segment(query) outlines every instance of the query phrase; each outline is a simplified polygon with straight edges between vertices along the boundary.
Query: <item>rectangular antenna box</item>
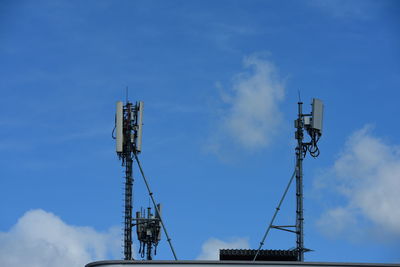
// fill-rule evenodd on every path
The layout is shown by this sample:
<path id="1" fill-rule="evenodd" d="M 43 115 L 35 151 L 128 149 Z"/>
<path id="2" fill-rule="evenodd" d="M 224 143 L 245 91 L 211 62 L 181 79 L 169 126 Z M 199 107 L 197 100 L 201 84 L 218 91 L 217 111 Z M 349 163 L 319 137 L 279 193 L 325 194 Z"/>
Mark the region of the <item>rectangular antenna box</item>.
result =
<path id="1" fill-rule="evenodd" d="M 322 133 L 323 112 L 323 107 L 324 109 L 323 103 L 321 100 L 314 98 L 312 102 L 312 115 L 311 128 L 318 130 Z"/>
<path id="2" fill-rule="evenodd" d="M 140 100 L 137 104 L 137 135 L 136 148 L 137 152 L 141 152 L 142 148 L 142 137 L 143 119 L 144 102 Z"/>
<path id="3" fill-rule="evenodd" d="M 116 152 L 121 153 L 123 152 L 123 103 L 120 101 L 118 101 L 116 107 L 116 148 Z"/>

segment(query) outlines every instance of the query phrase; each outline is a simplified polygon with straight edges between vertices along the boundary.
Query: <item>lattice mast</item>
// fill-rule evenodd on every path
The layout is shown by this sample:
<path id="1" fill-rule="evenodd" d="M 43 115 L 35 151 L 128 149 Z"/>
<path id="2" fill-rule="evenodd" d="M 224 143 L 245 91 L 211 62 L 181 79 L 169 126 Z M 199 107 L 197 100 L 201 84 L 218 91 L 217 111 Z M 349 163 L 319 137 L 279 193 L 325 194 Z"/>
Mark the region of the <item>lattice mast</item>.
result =
<path id="1" fill-rule="evenodd" d="M 125 168 L 125 185 L 124 208 L 124 260 L 132 260 L 132 224 L 133 194 L 133 159 L 137 154 L 141 152 L 142 134 L 142 126 L 143 102 L 139 101 L 134 105 L 128 101 L 125 106 L 121 101 L 117 102 L 115 133 L 116 137 L 116 151 L 119 158 L 122 162 L 122 164 Z"/>

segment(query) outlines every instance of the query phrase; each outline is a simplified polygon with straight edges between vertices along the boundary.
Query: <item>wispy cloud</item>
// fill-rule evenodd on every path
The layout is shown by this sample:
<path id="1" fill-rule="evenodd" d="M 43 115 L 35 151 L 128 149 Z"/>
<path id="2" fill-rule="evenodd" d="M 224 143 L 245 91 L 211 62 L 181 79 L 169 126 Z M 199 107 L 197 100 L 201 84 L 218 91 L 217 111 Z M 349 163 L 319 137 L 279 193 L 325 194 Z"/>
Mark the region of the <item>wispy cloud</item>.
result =
<path id="1" fill-rule="evenodd" d="M 279 107 L 280 102 L 284 99 L 285 90 L 283 80 L 279 77 L 275 65 L 271 62 L 257 55 L 253 55 L 245 58 L 243 64 L 246 71 L 240 73 L 234 77 L 232 87 L 228 90 L 221 89 L 221 103 L 225 104 L 217 124 L 216 133 L 212 136 L 209 149 L 217 154 L 223 153 L 227 147 L 239 147 L 249 151 L 253 151 L 268 146 L 274 136 L 282 121 L 282 114 Z"/>
<path id="2" fill-rule="evenodd" d="M 327 234 L 334 236 L 342 234 L 352 238 L 361 231 L 365 232 L 363 228 L 369 227 L 368 230 L 379 230 L 381 234 L 386 232 L 394 236 L 400 236 L 400 210 L 398 207 L 400 200 L 399 187 L 400 189 L 400 150 L 398 146 L 394 146 L 386 143 L 382 140 L 372 135 L 370 126 L 365 126 L 364 128 L 352 134 L 346 142 L 344 150 L 329 171 L 328 175 L 318 182 L 319 186 L 326 185 L 325 190 L 329 188 L 335 188 L 335 193 L 344 198 L 344 204 L 333 207 L 323 214 L 318 223 L 321 229 L 328 229 Z"/>
<path id="3" fill-rule="evenodd" d="M 243 238 L 238 238 L 232 239 L 229 241 L 224 241 L 214 238 L 209 238 L 202 246 L 202 250 L 200 254 L 197 258 L 199 260 L 218 260 L 219 258 L 219 249 L 247 249 L 249 248 L 249 244 L 247 239 Z"/>
<path id="4" fill-rule="evenodd" d="M 210 39 L 214 41 L 215 45 L 220 49 L 227 52 L 235 53 L 239 54 L 241 52 L 234 44 L 234 40 L 240 38 L 245 38 L 257 34 L 257 30 L 253 27 L 248 27 L 241 25 L 224 24 L 218 23 L 214 23 L 209 27 L 215 30 L 210 30 L 208 34 Z"/>
<path id="5" fill-rule="evenodd" d="M 17 223 L 9 232 L 4 232 L 0 233 L 0 266 L 19 267 L 27 266 L 36 267 L 81 267 L 93 260 L 105 259 L 111 256 L 116 256 L 120 249 L 120 241 L 119 230 L 115 228 L 110 229 L 108 232 L 100 233 L 89 227 L 81 227 L 69 225 L 53 214 L 42 210 L 31 210 L 22 216 Z"/>
<path id="6" fill-rule="evenodd" d="M 384 1 L 356 0 L 309 0 L 308 2 L 310 6 L 320 9 L 323 12 L 337 18 L 345 18 L 360 19 L 364 20 L 373 18 L 377 13 L 377 11 L 383 7 L 382 2 Z"/>

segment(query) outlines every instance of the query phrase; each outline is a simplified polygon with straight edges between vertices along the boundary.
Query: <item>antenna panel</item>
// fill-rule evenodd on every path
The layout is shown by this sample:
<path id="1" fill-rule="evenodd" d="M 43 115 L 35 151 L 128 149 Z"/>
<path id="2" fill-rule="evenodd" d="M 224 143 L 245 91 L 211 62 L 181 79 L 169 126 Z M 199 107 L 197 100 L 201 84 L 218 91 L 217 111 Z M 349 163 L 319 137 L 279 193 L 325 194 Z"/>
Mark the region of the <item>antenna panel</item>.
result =
<path id="1" fill-rule="evenodd" d="M 120 101 L 117 102 L 116 113 L 116 152 L 118 153 L 122 153 L 123 151 L 123 103 Z"/>
<path id="2" fill-rule="evenodd" d="M 142 120 L 143 118 L 144 102 L 140 100 L 137 106 L 138 111 L 137 112 L 137 131 L 136 148 L 137 152 L 141 152 L 142 140 L 142 130 L 143 122 Z"/>
<path id="3" fill-rule="evenodd" d="M 323 115 L 323 107 L 324 109 L 323 103 L 321 100 L 314 98 L 312 104 L 312 115 L 311 128 L 318 130 L 322 133 Z"/>

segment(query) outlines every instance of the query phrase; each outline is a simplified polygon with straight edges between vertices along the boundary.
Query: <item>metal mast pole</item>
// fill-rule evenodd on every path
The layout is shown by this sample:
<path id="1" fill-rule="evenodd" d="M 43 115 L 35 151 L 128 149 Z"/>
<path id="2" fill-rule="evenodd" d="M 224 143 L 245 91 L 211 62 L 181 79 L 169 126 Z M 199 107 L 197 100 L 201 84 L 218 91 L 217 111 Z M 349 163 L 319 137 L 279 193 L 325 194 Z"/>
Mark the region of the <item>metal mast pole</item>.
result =
<path id="1" fill-rule="evenodd" d="M 127 137 L 124 145 L 125 169 L 125 196 L 124 229 L 124 260 L 132 260 L 132 203 L 133 185 L 132 168 L 133 164 L 132 153 L 131 132 L 132 124 L 131 126 L 132 112 L 131 103 L 128 102 L 126 106 L 127 112 L 127 120 L 125 120 L 125 131 L 124 136 Z"/>
<path id="2" fill-rule="evenodd" d="M 152 260 L 151 252 L 152 250 L 152 244 L 150 241 L 147 245 L 147 260 Z"/>
<path id="3" fill-rule="evenodd" d="M 304 155 L 303 152 L 303 125 L 302 102 L 298 102 L 298 117 L 296 127 L 297 128 L 296 135 L 297 142 L 296 153 L 296 242 L 298 254 L 298 261 L 304 261 L 304 242 L 303 223 L 304 219 L 303 214 L 303 162 Z"/>

